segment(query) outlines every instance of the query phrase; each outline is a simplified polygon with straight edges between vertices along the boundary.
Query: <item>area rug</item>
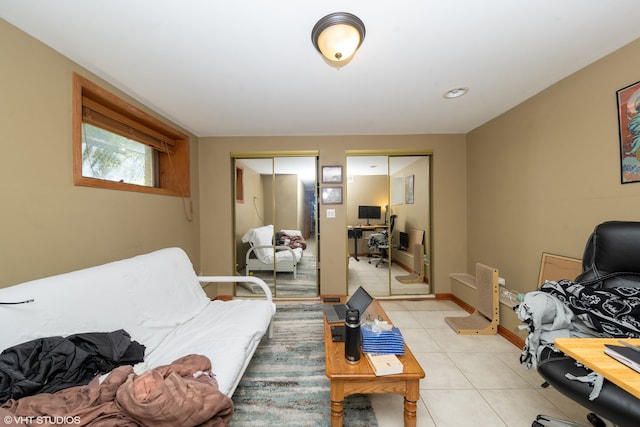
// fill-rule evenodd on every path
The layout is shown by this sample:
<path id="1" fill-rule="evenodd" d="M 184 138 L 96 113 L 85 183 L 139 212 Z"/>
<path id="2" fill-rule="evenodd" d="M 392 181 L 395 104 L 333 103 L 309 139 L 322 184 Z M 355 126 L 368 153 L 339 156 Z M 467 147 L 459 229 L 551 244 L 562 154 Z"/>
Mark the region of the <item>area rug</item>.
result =
<path id="1" fill-rule="evenodd" d="M 277 283 L 277 289 L 273 296 L 288 298 L 286 297 L 313 297 L 317 296 L 317 280 L 318 273 L 316 260 L 313 253 L 304 253 L 303 256 L 297 266 L 297 274 L 295 280 L 292 272 L 279 272 L 276 277 Z M 245 296 L 251 294 L 263 294 L 262 290 L 258 285 L 251 283 L 240 283 L 245 292 L 242 292 L 238 287 L 238 296 Z M 274 293 L 273 278 L 273 271 L 252 271 L 251 274 L 265 281 Z"/>
<path id="2" fill-rule="evenodd" d="M 285 303 L 278 305 L 274 319 L 274 336 L 270 339 L 264 337 L 232 398 L 235 408 L 231 426 L 324 427 L 330 425 L 330 385 L 325 373 L 323 321 L 321 304 Z M 371 427 L 379 425 L 367 395 L 351 395 L 344 400 L 345 427 Z"/>
<path id="3" fill-rule="evenodd" d="M 301 259 L 297 266 L 297 276 L 295 280 L 292 273 L 284 273 L 276 275 L 277 285 L 276 293 L 278 297 L 291 297 L 295 296 L 302 297 L 313 297 L 317 296 L 317 280 L 318 273 L 316 260 L 314 255 L 305 253 Z"/>

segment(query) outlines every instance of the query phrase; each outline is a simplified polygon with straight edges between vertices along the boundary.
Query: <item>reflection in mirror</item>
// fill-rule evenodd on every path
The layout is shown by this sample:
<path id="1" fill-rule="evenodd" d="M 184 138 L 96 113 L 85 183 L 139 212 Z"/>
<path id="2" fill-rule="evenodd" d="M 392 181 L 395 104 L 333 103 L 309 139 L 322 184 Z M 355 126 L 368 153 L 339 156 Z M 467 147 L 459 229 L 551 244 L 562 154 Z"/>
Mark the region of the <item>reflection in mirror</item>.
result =
<path id="1" fill-rule="evenodd" d="M 405 295 L 425 295 L 430 293 L 430 270 L 428 258 L 430 251 L 430 156 L 423 155 L 409 156 L 365 156 L 347 156 L 347 228 L 349 261 L 348 266 L 348 293 L 352 294 L 360 285 L 376 296 Z"/>
<path id="2" fill-rule="evenodd" d="M 276 232 L 279 249 L 277 256 L 282 252 L 297 259 L 297 264 L 295 274 L 278 274 L 276 285 L 276 296 L 281 297 L 306 297 L 318 295 L 318 274 L 316 234 L 316 157 L 275 157 L 274 162 L 275 175 L 274 186 L 274 210 L 273 221 Z"/>
<path id="3" fill-rule="evenodd" d="M 390 285 L 391 295 L 425 295 L 430 294 L 430 277 L 431 271 L 429 257 L 431 253 L 430 200 L 430 156 L 389 156 L 390 183 L 396 183 L 391 186 L 392 213 L 396 218 L 395 229 L 392 236 L 391 255 L 392 263 L 399 268 L 392 272 Z"/>
<path id="4" fill-rule="evenodd" d="M 235 225 L 236 263 L 238 274 L 248 274 L 262 278 L 272 289 L 274 296 L 281 298 L 294 297 L 314 297 L 318 295 L 318 272 L 316 236 L 316 157 L 277 157 L 273 158 L 236 158 L 236 194 Z M 242 295 L 260 292 L 251 284 L 244 284 L 235 291 Z M 243 197 L 239 200 L 238 193 L 240 188 Z"/>
<path id="5" fill-rule="evenodd" d="M 388 174 L 388 156 L 375 156 L 348 156 L 346 160 L 347 192 L 346 202 L 348 249 L 349 258 L 348 265 L 348 292 L 351 296 L 360 285 L 374 296 L 390 296 L 390 273 L 388 262 L 388 247 L 384 244 L 389 231 L 390 216 L 389 203 Z"/>

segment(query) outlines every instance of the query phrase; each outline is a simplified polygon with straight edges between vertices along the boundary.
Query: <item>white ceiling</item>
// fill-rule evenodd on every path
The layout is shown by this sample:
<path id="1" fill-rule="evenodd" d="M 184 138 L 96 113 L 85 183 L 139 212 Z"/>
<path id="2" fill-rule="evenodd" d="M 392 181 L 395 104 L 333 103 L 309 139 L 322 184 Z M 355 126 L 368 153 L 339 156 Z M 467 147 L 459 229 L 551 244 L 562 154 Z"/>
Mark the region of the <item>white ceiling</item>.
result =
<path id="1" fill-rule="evenodd" d="M 198 136 L 419 134 L 424 133 L 466 133 L 585 66 L 640 37 L 640 0 L 400 0 L 383 2 L 378 0 L 273 1 L 253 0 L 0 0 L 0 16 Z M 315 23 L 324 15 L 339 11 L 353 12 L 364 21 L 367 33 L 362 46 L 350 63 L 339 70 L 326 64 L 311 44 L 310 33 Z M 446 90 L 465 85 L 471 89 L 463 98 L 448 101 L 441 96 Z"/>

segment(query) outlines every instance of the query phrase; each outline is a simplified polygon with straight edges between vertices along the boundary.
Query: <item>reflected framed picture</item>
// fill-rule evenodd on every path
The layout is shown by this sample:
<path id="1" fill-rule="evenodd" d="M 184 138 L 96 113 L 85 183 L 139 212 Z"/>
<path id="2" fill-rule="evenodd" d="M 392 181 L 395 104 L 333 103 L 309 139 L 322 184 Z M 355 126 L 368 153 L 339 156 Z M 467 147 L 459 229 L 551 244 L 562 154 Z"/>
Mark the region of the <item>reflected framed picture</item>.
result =
<path id="1" fill-rule="evenodd" d="M 410 175 L 405 177 L 405 204 L 413 204 L 414 202 L 414 175 Z"/>
<path id="2" fill-rule="evenodd" d="M 621 183 L 640 182 L 640 82 L 637 82 L 617 91 L 618 120 L 619 124 L 620 153 L 621 167 Z"/>
<path id="3" fill-rule="evenodd" d="M 323 187 L 321 190 L 321 199 L 323 204 L 342 204 L 343 202 L 342 191 L 342 187 Z"/>
<path id="4" fill-rule="evenodd" d="M 343 183 L 342 170 L 342 166 L 322 166 L 322 173 L 321 180 L 322 178 L 322 183 L 339 184 Z"/>

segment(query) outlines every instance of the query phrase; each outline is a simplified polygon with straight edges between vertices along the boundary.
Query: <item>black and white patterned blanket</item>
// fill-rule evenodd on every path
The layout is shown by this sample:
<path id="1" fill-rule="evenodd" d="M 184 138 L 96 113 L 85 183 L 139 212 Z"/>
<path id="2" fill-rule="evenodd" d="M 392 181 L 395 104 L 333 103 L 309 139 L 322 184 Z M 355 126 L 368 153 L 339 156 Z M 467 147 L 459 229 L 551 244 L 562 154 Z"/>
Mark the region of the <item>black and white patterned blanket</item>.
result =
<path id="1" fill-rule="evenodd" d="M 640 338 L 640 288 L 628 287 L 618 287 L 606 289 L 602 288 L 597 289 L 581 285 L 570 280 L 561 280 L 557 282 L 552 281 L 546 282 L 538 289 L 556 297 L 589 327 L 606 337 L 627 337 Z"/>

